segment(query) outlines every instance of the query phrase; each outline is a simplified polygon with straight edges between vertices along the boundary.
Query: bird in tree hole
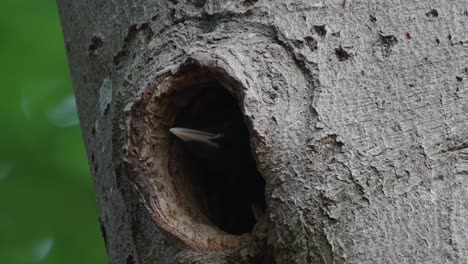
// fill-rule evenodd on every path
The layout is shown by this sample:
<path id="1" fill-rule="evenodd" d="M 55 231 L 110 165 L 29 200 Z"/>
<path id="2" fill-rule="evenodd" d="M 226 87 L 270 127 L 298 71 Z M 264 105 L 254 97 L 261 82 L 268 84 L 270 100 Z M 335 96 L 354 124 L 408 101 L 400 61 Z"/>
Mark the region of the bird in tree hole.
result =
<path id="1" fill-rule="evenodd" d="M 251 154 L 250 144 L 248 131 L 243 121 L 243 117 L 234 98 L 221 89 L 207 89 L 197 97 L 193 104 L 189 105 L 180 115 L 180 124 L 190 127 L 173 127 L 169 131 L 184 143 L 183 144 L 194 164 L 201 173 L 198 183 L 203 194 L 202 206 L 210 220 L 223 231 L 232 234 L 239 234 L 251 232 L 253 227 L 265 208 L 264 195 L 265 182 L 256 167 L 256 163 Z"/>

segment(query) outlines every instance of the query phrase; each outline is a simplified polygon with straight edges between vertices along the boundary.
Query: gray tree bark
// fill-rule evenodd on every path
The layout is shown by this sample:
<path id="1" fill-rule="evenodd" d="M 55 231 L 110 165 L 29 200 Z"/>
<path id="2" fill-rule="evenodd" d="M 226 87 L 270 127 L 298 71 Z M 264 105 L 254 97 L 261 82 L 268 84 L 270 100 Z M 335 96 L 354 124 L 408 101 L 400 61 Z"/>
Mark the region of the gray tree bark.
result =
<path id="1" fill-rule="evenodd" d="M 58 0 L 78 108 L 100 211 L 100 223 L 111 263 L 468 263 L 468 0 L 428 0 L 422 1 L 366 0 L 206 0 L 130 1 Z M 265 195 L 266 211 L 259 218 L 252 232 L 241 235 L 231 235 L 213 225 L 192 202 L 196 194 L 185 183 L 190 172 L 168 131 L 180 110 L 192 96 L 186 90 L 207 83 L 219 85 L 235 96 L 249 130 L 253 156 L 266 183 Z"/>

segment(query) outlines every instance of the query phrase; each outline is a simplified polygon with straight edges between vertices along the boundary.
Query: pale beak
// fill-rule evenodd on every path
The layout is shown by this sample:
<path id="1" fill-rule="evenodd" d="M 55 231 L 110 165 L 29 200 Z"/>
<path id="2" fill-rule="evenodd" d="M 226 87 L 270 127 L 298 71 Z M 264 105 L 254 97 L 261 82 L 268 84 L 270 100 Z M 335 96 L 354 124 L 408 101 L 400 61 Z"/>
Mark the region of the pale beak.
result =
<path id="1" fill-rule="evenodd" d="M 186 128 L 182 128 L 174 127 L 176 128 L 171 128 L 169 131 L 179 138 L 185 142 L 196 142 L 206 144 L 210 146 L 215 148 L 219 148 L 219 143 L 218 143 L 213 140 L 220 139 L 224 136 L 222 134 L 218 134 L 192 129 Z"/>

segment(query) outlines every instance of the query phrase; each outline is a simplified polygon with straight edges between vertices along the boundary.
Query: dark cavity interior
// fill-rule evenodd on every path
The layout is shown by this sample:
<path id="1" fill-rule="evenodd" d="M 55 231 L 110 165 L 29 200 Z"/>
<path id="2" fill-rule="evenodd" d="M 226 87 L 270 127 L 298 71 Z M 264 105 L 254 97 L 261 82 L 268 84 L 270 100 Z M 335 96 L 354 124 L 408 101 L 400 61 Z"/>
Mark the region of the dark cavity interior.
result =
<path id="1" fill-rule="evenodd" d="M 215 140 L 219 145 L 218 149 L 204 144 L 185 142 L 171 134 L 173 149 L 171 163 L 171 174 L 180 197 L 184 199 L 183 203 L 190 207 L 191 215 L 197 215 L 197 219 L 204 219 L 203 222 L 214 225 L 226 233 L 237 235 L 252 232 L 257 219 L 263 212 L 265 208 L 264 194 L 265 182 L 257 169 L 250 147 L 249 133 L 236 99 L 221 86 L 216 84 L 188 88 L 173 94 L 171 100 L 179 105 L 180 109 L 177 113 L 172 127 L 180 127 L 201 130 L 207 132 L 223 134 L 222 138 Z"/>

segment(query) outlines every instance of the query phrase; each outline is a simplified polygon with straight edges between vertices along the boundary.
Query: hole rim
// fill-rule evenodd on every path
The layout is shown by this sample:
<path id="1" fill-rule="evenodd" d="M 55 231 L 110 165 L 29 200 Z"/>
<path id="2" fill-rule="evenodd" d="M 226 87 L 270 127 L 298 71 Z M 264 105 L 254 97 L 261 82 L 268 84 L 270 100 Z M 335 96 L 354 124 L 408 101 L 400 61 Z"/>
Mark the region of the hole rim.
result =
<path id="1" fill-rule="evenodd" d="M 235 98 L 242 113 L 245 124 L 248 130 L 252 155 L 255 160 L 251 135 L 251 124 L 242 107 L 245 87 L 218 64 L 212 65 L 207 65 L 193 58 L 188 58 L 175 72 L 166 71 L 153 78 L 142 91 L 130 108 L 127 126 L 127 142 L 124 154 L 124 170 L 135 189 L 140 195 L 142 202 L 149 212 L 156 224 L 164 231 L 194 249 L 203 251 L 210 250 L 216 251 L 234 248 L 253 243 L 255 239 L 255 226 L 252 232 L 239 235 L 228 234 L 214 225 L 209 226 L 196 230 L 199 226 L 194 226 L 186 222 L 193 220 L 191 214 L 180 216 L 180 209 L 167 207 L 172 202 L 178 203 L 169 166 L 170 157 L 163 157 L 161 153 L 170 153 L 172 149 L 168 126 L 172 124 L 180 108 L 175 107 L 171 110 L 164 109 L 164 105 L 158 104 L 163 100 L 167 100 L 169 95 L 178 92 L 184 92 L 191 87 L 208 83 L 215 83 L 223 88 Z M 172 111 L 168 116 L 158 117 L 165 122 L 154 123 L 154 118 L 165 111 Z M 168 193 L 160 193 L 163 188 Z M 149 154 L 153 154 L 153 158 L 149 158 Z M 258 219 L 255 225 L 260 224 Z"/>

